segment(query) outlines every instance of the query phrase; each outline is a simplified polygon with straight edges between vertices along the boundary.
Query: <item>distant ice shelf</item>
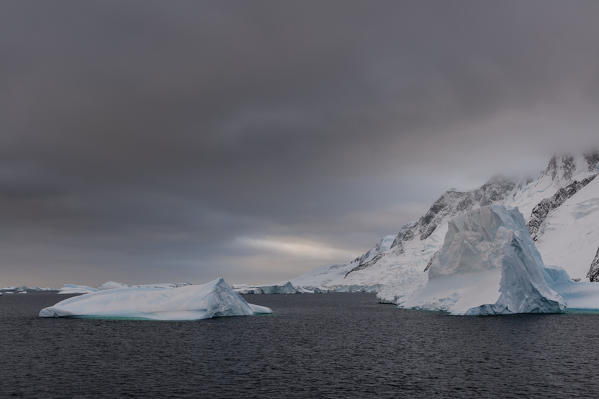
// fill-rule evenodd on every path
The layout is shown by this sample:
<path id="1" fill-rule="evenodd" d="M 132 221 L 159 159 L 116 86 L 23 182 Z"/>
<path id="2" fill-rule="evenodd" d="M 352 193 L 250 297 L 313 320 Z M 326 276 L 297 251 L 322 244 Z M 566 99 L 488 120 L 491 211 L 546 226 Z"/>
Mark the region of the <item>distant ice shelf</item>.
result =
<path id="1" fill-rule="evenodd" d="M 249 304 L 221 278 L 202 285 L 188 285 L 180 287 L 146 286 L 125 287 L 102 290 L 67 299 L 40 311 L 39 316 L 44 317 L 107 318 L 157 320 L 197 320 L 228 316 L 243 316 L 272 313 L 271 309 L 263 306 Z"/>
<path id="2" fill-rule="evenodd" d="M 159 283 L 151 284 L 131 285 L 124 283 L 112 281 L 109 281 L 102 284 L 97 288 L 84 285 L 72 284 L 64 284 L 59 290 L 58 294 L 72 295 L 75 294 L 85 294 L 105 290 L 119 288 L 175 288 L 190 285 L 189 283 Z"/>
<path id="3" fill-rule="evenodd" d="M 0 295 L 5 294 L 12 294 L 17 293 L 22 294 L 26 294 L 29 292 L 35 292 L 52 291 L 56 291 L 56 289 L 52 288 L 31 287 L 25 286 L 15 286 L 13 287 L 6 287 L 0 288 Z"/>

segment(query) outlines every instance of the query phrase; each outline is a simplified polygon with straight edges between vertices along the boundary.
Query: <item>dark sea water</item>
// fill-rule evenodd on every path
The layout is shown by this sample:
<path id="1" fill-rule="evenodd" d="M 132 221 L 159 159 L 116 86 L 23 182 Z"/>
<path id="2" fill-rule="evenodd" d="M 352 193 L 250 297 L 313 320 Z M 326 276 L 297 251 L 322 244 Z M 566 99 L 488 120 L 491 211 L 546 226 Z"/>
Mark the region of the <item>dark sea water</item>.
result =
<path id="1" fill-rule="evenodd" d="M 599 397 L 599 315 L 530 315 L 480 318 L 450 316 L 436 313 L 398 310 L 394 306 L 377 304 L 374 295 L 352 294 L 247 296 L 250 302 L 271 307 L 275 314 L 267 316 L 225 318 L 192 322 L 169 322 L 69 319 L 40 319 L 36 317 L 39 310 L 66 297 L 47 293 L 0 296 L 0 397 L 61 398 L 79 397 L 200 398 L 298 397 L 303 398 L 343 398 L 520 397 L 558 398 L 573 397 Z"/>

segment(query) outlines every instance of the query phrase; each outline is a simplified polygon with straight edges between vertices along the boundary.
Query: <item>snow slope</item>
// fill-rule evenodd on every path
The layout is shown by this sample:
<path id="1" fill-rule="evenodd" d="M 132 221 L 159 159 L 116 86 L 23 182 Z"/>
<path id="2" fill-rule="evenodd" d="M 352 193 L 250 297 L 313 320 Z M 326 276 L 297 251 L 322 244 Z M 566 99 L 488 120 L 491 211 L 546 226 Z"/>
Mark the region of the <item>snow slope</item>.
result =
<path id="1" fill-rule="evenodd" d="M 67 299 L 40 311 L 39 317 L 97 317 L 160 320 L 197 320 L 215 317 L 252 315 L 262 313 L 271 313 L 270 308 L 249 304 L 221 278 L 220 278 L 206 284 L 200 285 L 189 285 L 176 288 L 154 287 L 128 287 L 103 290 Z"/>
<path id="2" fill-rule="evenodd" d="M 547 264 L 558 265 L 566 270 L 572 278 L 585 280 L 588 272 L 599 247 L 599 178 L 596 178 L 572 197 L 564 202 L 560 207 L 551 212 L 541 228 L 537 242 L 537 246 Z"/>

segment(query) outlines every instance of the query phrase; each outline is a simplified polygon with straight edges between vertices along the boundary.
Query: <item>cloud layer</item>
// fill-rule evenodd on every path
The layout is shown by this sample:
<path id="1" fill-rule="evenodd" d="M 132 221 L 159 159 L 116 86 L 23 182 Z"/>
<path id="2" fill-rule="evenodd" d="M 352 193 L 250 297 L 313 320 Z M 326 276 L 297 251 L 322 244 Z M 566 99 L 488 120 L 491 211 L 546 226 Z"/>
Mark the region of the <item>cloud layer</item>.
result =
<path id="1" fill-rule="evenodd" d="M 558 1 L 459 1 L 296 2 L 258 1 L 247 2 L 59 1 L 46 4 L 18 0 L 0 4 L 0 77 L 0 252 L 0 284 L 59 284 L 68 281 L 96 284 L 110 279 L 137 282 L 164 280 L 202 281 L 221 275 L 233 281 L 257 282 L 284 279 L 325 262 L 344 261 L 347 252 L 361 253 L 381 235 L 391 233 L 416 216 L 447 187 L 472 188 L 495 173 L 526 174 L 540 169 L 553 150 L 577 150 L 597 144 L 599 89 L 599 4 L 593 1 L 569 3 Z"/>

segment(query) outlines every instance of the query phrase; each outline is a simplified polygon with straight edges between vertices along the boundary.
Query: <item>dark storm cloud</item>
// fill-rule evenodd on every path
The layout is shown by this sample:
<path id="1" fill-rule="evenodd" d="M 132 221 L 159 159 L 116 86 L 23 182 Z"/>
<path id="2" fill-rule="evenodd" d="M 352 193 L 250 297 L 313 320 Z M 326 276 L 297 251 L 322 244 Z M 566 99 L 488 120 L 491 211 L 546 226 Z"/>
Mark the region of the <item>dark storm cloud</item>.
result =
<path id="1" fill-rule="evenodd" d="M 582 147 L 596 140 L 599 96 L 599 5 L 595 2 L 522 1 L 235 2 L 62 1 L 54 2 L 6 1 L 0 7 L 0 153 L 1 281 L 57 284 L 68 280 L 95 283 L 108 279 L 148 280 L 202 280 L 221 274 L 233 280 L 272 280 L 287 278 L 321 262 L 342 261 L 366 248 L 377 237 L 394 231 L 414 217 L 448 186 L 470 188 L 496 172 L 514 173 L 535 171 L 550 152 L 571 144 Z"/>

